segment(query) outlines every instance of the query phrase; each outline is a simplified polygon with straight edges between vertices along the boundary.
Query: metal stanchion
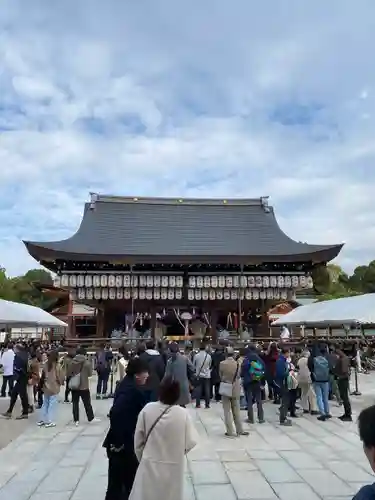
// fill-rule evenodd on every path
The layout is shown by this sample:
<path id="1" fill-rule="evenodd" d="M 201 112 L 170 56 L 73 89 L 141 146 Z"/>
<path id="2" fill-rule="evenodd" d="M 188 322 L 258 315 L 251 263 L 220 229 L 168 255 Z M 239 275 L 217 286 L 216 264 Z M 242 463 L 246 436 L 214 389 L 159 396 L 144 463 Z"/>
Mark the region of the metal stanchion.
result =
<path id="1" fill-rule="evenodd" d="M 359 391 L 358 376 L 358 371 L 357 362 L 355 365 L 355 373 L 354 371 L 355 379 L 355 390 L 352 392 L 351 393 L 352 396 L 361 396 L 361 392 Z"/>

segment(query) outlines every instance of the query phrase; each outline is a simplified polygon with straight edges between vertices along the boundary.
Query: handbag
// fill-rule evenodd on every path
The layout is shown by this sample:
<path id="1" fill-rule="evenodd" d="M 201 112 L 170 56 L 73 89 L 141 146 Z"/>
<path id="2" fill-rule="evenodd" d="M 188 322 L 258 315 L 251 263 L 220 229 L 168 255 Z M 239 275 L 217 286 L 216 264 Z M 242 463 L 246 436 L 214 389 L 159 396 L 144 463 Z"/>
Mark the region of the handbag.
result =
<path id="1" fill-rule="evenodd" d="M 239 368 L 239 363 L 237 363 L 237 366 L 235 374 L 232 383 L 225 382 L 221 382 L 219 388 L 219 394 L 222 396 L 231 398 L 232 396 L 233 398 L 233 392 L 234 384 L 236 380 Z"/>
<path id="2" fill-rule="evenodd" d="M 150 428 L 147 434 L 143 445 L 143 449 L 145 449 L 147 443 L 151 433 L 154 429 L 157 424 L 161 419 L 172 407 L 173 406 L 168 406 L 156 419 Z"/>
<path id="3" fill-rule="evenodd" d="M 68 383 L 68 388 L 71 390 L 79 390 L 79 389 L 81 382 L 81 371 L 71 377 Z"/>

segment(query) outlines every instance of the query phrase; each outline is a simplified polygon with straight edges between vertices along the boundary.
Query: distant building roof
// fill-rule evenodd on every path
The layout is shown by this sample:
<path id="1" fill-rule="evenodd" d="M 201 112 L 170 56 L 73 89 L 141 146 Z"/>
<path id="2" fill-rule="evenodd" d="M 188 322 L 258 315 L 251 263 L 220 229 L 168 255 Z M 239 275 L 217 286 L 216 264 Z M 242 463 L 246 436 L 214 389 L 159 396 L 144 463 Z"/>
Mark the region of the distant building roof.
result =
<path id="1" fill-rule="evenodd" d="M 187 264 L 199 261 L 203 263 L 247 263 L 252 257 L 252 262 L 327 262 L 337 256 L 343 245 L 311 245 L 294 241 L 281 230 L 276 220 L 273 208 L 268 205 L 266 198 L 252 199 L 230 199 L 226 200 L 202 199 L 127 198 L 95 195 L 90 203 L 86 203 L 82 221 L 78 230 L 70 239 L 54 242 L 38 242 L 24 241 L 30 254 L 39 261 L 57 259 L 82 261 L 87 260 L 113 260 L 126 258 L 140 264 L 154 262 Z"/>

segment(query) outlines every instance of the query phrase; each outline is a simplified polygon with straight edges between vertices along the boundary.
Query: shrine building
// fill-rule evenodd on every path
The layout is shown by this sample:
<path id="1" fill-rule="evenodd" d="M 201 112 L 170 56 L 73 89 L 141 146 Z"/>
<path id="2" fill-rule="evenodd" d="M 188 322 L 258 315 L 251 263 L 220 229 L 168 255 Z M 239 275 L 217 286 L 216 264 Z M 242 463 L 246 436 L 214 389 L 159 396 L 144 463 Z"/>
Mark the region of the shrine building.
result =
<path id="1" fill-rule="evenodd" d="M 155 335 L 157 320 L 173 311 L 180 324 L 185 326 L 184 335 L 189 334 L 186 318 L 206 318 L 209 336 L 216 342 L 218 325 L 223 325 L 232 314 L 238 318 L 237 330 L 241 330 L 250 318 L 256 316 L 259 321 L 258 335 L 265 335 L 269 328 L 267 311 L 281 301 L 294 300 L 296 291 L 313 288 L 313 271 L 325 265 L 339 254 L 343 245 L 312 245 L 291 240 L 280 228 L 266 197 L 254 199 L 181 199 L 122 197 L 92 194 L 90 202 L 86 203 L 81 224 L 73 236 L 63 241 L 43 242 L 24 241 L 27 250 L 39 263 L 57 274 L 56 286 L 69 290 L 72 298 L 97 309 L 96 337 L 109 336 L 112 330 L 120 328 L 127 330 L 129 317 L 133 325 L 138 317 L 148 318 L 151 335 Z"/>

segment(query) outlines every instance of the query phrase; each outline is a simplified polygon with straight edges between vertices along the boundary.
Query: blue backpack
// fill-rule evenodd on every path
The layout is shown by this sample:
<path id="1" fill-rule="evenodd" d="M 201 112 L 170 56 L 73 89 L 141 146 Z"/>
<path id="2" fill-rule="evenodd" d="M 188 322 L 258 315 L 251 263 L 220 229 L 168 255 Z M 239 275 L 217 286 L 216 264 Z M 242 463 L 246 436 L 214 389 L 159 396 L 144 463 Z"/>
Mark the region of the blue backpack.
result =
<path id="1" fill-rule="evenodd" d="M 314 358 L 314 378 L 316 382 L 328 382 L 329 380 L 329 376 L 330 372 L 329 367 L 329 363 L 326 357 L 320 355 Z"/>
<path id="2" fill-rule="evenodd" d="M 264 369 L 263 365 L 260 361 L 256 360 L 252 360 L 254 361 L 250 361 L 249 370 L 250 380 L 254 382 L 258 382 L 262 380 L 264 377 Z"/>

